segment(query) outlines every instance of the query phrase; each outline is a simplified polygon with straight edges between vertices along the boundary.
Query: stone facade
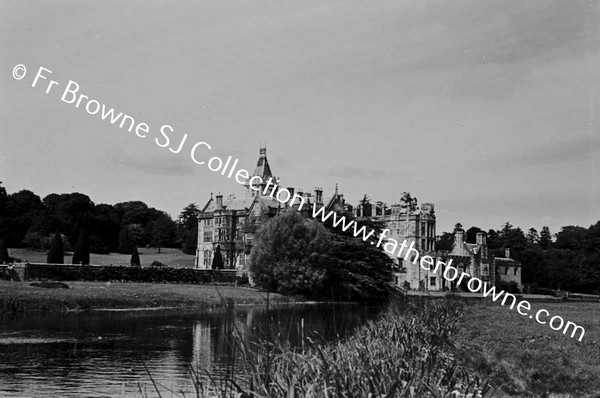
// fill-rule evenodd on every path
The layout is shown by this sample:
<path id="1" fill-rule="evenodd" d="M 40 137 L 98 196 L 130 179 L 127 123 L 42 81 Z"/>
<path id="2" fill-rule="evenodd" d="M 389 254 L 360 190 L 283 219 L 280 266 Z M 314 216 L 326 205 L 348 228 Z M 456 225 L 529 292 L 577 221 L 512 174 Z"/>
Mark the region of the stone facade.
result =
<path id="1" fill-rule="evenodd" d="M 266 154 L 266 148 L 260 148 L 259 157 L 252 177 L 259 176 L 263 182 L 260 190 L 252 189 L 247 185 L 245 198 L 239 199 L 232 195 L 225 199 L 219 194 L 211 197 L 201 210 L 198 217 L 198 239 L 195 263 L 195 267 L 199 269 L 211 269 L 215 250 L 219 245 L 223 258 L 224 268 L 242 270 L 248 265 L 249 255 L 254 239 L 254 234 L 260 225 L 281 212 L 291 208 L 299 208 L 299 202 L 293 202 L 291 206 L 280 202 L 271 197 L 276 194 L 277 190 L 270 196 L 266 196 L 262 188 L 266 187 L 265 181 L 274 180 L 279 188 L 279 179 L 273 176 Z M 319 207 L 325 206 L 326 210 L 345 211 L 351 211 L 352 207 L 347 205 L 342 195 L 337 192 L 337 186 L 332 196 L 324 197 L 322 188 L 316 188 L 312 194 L 290 187 L 286 187 L 291 194 L 300 195 L 304 201 L 302 212 L 306 214 L 312 211 L 313 204 Z"/>
<path id="2" fill-rule="evenodd" d="M 414 248 L 422 255 L 433 255 L 435 251 L 436 227 L 436 218 L 433 203 L 424 203 L 413 211 L 407 211 L 401 203 L 395 203 L 389 206 L 383 202 L 376 202 L 375 204 L 367 203 L 359 204 L 354 211 L 355 217 L 367 217 L 384 223 L 385 227 L 390 230 L 386 238 L 391 238 L 398 242 L 406 241 L 409 245 L 414 243 Z M 407 286 L 407 281 L 413 289 L 419 288 L 423 289 L 427 282 L 431 280 L 427 272 L 410 261 L 406 261 L 393 254 L 387 253 L 398 264 L 401 270 L 396 276 L 396 284 L 400 287 Z"/>
<path id="3" fill-rule="evenodd" d="M 510 250 L 506 250 L 505 257 L 496 257 L 489 254 L 485 232 L 476 233 L 476 243 L 466 243 L 465 238 L 465 231 L 460 228 L 455 230 L 452 250 L 447 252 L 441 251 L 436 251 L 432 253 L 423 253 L 433 257 L 436 261 L 440 260 L 444 265 L 439 273 L 423 270 L 419 264 L 408 263 L 399 280 L 399 285 L 406 288 L 430 291 L 449 291 L 456 287 L 456 283 L 447 281 L 443 276 L 443 271 L 451 259 L 450 265 L 458 270 L 458 276 L 464 272 L 492 286 L 496 285 L 500 282 L 515 282 L 520 290 L 522 289 L 521 278 L 521 264 L 515 260 L 510 258 Z M 449 270 L 449 278 L 453 275 Z"/>
<path id="4" fill-rule="evenodd" d="M 355 207 L 348 205 L 336 186 L 333 195 L 324 198 L 322 188 L 315 188 L 311 194 L 291 187 L 286 188 L 292 196 L 299 195 L 305 201 L 301 211 L 308 215 L 314 207 L 353 214 L 356 218 L 370 218 L 382 222 L 389 231 L 387 238 L 414 245 L 420 256 L 428 255 L 446 264 L 452 259 L 452 266 L 493 285 L 496 281 L 515 282 L 521 288 L 521 273 L 520 264 L 510 258 L 509 254 L 504 258 L 495 258 L 489 255 L 485 233 L 478 232 L 475 243 L 466 243 L 464 230 L 456 229 L 453 249 L 448 252 L 437 251 L 435 246 L 436 236 L 436 217 L 433 203 L 423 203 L 413 211 L 408 211 L 402 203 L 387 204 L 379 201 L 374 203 L 364 200 Z M 226 198 L 220 194 L 210 197 L 198 216 L 198 240 L 195 267 L 199 269 L 211 269 L 215 250 L 219 247 L 223 258 L 224 268 L 240 270 L 247 268 L 255 233 L 260 225 L 281 212 L 291 208 L 298 209 L 299 201 L 293 202 L 291 206 L 272 199 L 277 190 L 266 197 L 265 181 L 274 181 L 280 190 L 279 178 L 274 177 L 266 155 L 266 148 L 260 148 L 258 161 L 252 177 L 260 177 L 260 189 L 253 189 L 248 185 L 243 200 L 232 195 Z M 452 286 L 439 274 L 425 270 L 417 263 L 390 255 L 401 268 L 396 275 L 396 284 L 400 287 L 413 289 L 439 291 L 451 290 Z"/>

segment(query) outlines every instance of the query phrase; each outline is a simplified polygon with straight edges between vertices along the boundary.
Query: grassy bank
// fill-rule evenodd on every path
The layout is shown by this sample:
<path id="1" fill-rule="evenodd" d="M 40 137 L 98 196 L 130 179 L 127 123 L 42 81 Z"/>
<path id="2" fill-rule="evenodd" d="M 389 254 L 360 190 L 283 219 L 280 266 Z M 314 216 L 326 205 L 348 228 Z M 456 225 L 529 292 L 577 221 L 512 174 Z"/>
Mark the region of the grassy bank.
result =
<path id="1" fill-rule="evenodd" d="M 600 397 L 600 303 L 564 303 L 539 303 L 536 308 L 544 308 L 554 315 L 558 315 L 586 328 L 586 334 L 581 342 L 524 316 L 520 316 L 516 311 L 492 303 L 469 304 L 465 309 L 464 319 L 460 326 L 460 359 L 463 364 L 478 369 L 489 375 L 492 383 L 497 386 L 509 396 L 541 396 L 546 393 L 567 393 L 573 396 Z"/>
<path id="2" fill-rule="evenodd" d="M 480 398 L 490 396 L 493 392 L 489 385 L 475 371 L 461 366 L 456 360 L 457 351 L 454 342 L 461 316 L 461 305 L 456 300 L 411 302 L 398 299 L 374 321 L 369 321 L 349 338 L 329 344 L 314 344 L 308 339 L 306 347 L 294 349 L 273 339 L 265 341 L 257 346 L 246 346 L 241 338 L 233 348 L 245 359 L 242 367 L 234 368 L 234 364 L 221 368 L 222 373 L 210 375 L 212 383 L 201 377 L 202 370 L 192 369 L 191 373 L 198 397 L 411 397 L 459 397 Z M 156 393 L 148 396 L 182 396 L 155 385 Z"/>
<path id="3" fill-rule="evenodd" d="M 160 307 L 202 308 L 232 303 L 243 304 L 261 304 L 265 302 L 265 294 L 251 288 L 227 286 L 195 285 L 138 283 L 68 282 L 69 289 L 52 289 L 30 286 L 29 282 L 16 282 L 0 281 L 0 313 L 58 312 L 73 310 L 81 311 L 97 309 L 147 308 Z M 287 300 L 282 296 L 273 293 L 270 298 L 275 301 L 282 300 Z"/>
<path id="4" fill-rule="evenodd" d="M 154 261 L 158 261 L 168 266 L 187 268 L 193 268 L 195 256 L 183 253 L 180 249 L 166 248 L 162 248 L 159 254 L 157 248 L 138 248 L 139 253 L 142 266 L 148 266 Z M 108 254 L 98 254 L 90 253 L 90 263 L 96 265 L 130 265 L 131 254 L 112 253 Z M 10 256 L 32 263 L 46 263 L 47 259 L 47 250 L 35 250 L 19 248 L 12 248 L 8 250 Z M 65 264 L 70 264 L 72 259 L 72 252 L 65 252 Z"/>
<path id="5" fill-rule="evenodd" d="M 323 345 L 307 343 L 307 349 L 294 349 L 268 340 L 258 347 L 247 347 L 241 342 L 235 347 L 246 360 L 243 369 L 233 367 L 216 376 L 212 385 L 197 375 L 202 370 L 193 370 L 192 375 L 199 397 L 230 397 L 245 396 L 280 397 L 284 396 L 307 397 L 434 397 L 471 398 L 494 397 L 599 397 L 600 391 L 600 305 L 596 303 L 544 303 L 544 308 L 585 327 L 587 332 L 583 341 L 579 342 L 543 326 L 504 307 L 458 299 L 400 301 L 394 303 L 375 321 L 369 322 L 345 340 Z"/>

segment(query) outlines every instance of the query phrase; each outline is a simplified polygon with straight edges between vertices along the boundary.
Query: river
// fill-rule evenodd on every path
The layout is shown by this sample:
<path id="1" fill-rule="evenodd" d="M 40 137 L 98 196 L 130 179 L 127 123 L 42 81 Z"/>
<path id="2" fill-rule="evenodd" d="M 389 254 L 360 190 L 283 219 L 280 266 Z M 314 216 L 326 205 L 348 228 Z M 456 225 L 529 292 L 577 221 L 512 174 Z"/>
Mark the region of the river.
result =
<path id="1" fill-rule="evenodd" d="M 194 390 L 188 373 L 190 365 L 202 373 L 217 374 L 239 358 L 234 335 L 250 346 L 270 334 L 299 348 L 309 338 L 319 341 L 329 341 L 343 337 L 376 313 L 376 309 L 354 305 L 280 305 L 268 311 L 260 306 L 197 311 L 176 310 L 104 312 L 0 318 L 0 397 L 141 397 L 140 388 L 151 397 L 157 396 L 146 369 L 158 384 L 164 398 L 173 396 L 168 391 L 184 392 L 188 397 Z"/>

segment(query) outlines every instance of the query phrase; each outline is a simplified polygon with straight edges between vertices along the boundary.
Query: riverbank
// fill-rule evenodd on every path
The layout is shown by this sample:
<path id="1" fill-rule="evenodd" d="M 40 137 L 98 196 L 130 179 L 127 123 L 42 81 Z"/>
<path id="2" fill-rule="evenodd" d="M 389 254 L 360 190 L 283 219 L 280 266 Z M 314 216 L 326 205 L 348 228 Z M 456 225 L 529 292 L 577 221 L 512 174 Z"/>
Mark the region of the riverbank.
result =
<path id="1" fill-rule="evenodd" d="M 0 281 L 0 313 L 20 313 L 85 311 L 105 309 L 130 309 L 167 307 L 186 308 L 205 308 L 223 305 L 240 304 L 265 304 L 267 294 L 248 287 L 201 285 L 99 282 L 68 282 L 69 289 L 59 288 L 32 287 L 29 282 L 18 282 Z M 274 302 L 289 301 L 289 298 L 276 294 L 272 294 L 268 297 Z"/>

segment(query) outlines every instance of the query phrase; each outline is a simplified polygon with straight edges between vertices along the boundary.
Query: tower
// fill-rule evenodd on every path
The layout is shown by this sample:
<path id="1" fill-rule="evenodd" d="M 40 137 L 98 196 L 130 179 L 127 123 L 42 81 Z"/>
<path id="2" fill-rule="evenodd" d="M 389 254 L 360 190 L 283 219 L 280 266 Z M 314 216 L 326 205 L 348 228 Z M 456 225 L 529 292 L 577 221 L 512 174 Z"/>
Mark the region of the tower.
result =
<path id="1" fill-rule="evenodd" d="M 278 179 L 273 176 L 266 154 L 266 146 L 261 146 L 259 150 L 259 156 L 256 167 L 252 175 L 244 186 L 250 191 L 252 197 L 265 195 L 266 196 L 270 195 L 274 185 L 279 183 Z M 265 193 L 265 188 L 268 191 Z M 277 191 L 273 192 L 276 194 Z M 252 187 L 249 185 L 252 184 Z"/>

